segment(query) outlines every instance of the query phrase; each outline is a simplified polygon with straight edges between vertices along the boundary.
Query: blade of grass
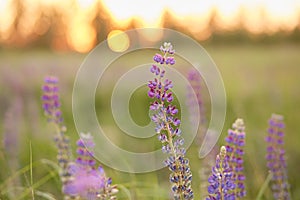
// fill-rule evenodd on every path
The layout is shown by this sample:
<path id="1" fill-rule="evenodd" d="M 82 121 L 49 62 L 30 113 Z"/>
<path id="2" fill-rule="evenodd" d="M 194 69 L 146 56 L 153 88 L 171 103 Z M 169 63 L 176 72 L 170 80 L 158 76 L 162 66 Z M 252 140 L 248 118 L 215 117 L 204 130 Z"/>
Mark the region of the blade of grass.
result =
<path id="1" fill-rule="evenodd" d="M 0 191 L 4 191 L 5 188 L 8 184 L 10 182 L 17 177 L 22 174 L 23 174 L 29 170 L 30 170 L 30 166 L 28 165 L 26 165 L 26 166 L 17 171 L 9 177 L 4 181 L 2 182 L 4 183 L 0 184 Z M 32 164 L 34 166 L 39 163 L 37 162 Z"/>
<path id="2" fill-rule="evenodd" d="M 269 183 L 271 180 L 273 176 L 272 172 L 269 171 L 269 173 L 266 179 L 265 180 L 265 181 L 262 186 L 260 190 L 259 191 L 258 196 L 257 194 L 256 200 L 261 200 L 264 193 L 267 188 Z"/>
<path id="3" fill-rule="evenodd" d="M 43 199 L 52 200 L 56 200 L 56 198 L 50 193 L 44 192 L 37 190 L 34 191 L 36 196 L 42 197 Z M 23 191 L 27 189 L 25 187 L 21 187 L 17 186 L 19 187 L 13 187 L 9 188 L 8 192 L 11 191 Z M 1 196 L 0 195 L 0 200 L 2 200 Z M 4 198 L 2 199 L 6 199 L 8 198 Z"/>
<path id="4" fill-rule="evenodd" d="M 118 183 L 118 188 L 122 190 L 128 198 L 125 199 L 131 200 L 132 199 L 130 191 L 125 187 L 126 186 L 120 185 Z"/>
<path id="5" fill-rule="evenodd" d="M 31 162 L 31 166 L 30 164 L 25 166 L 24 167 L 17 171 L 9 177 L 3 181 L 0 185 L 0 194 L 5 194 L 6 189 L 10 182 L 12 181 L 19 176 L 25 173 L 29 170 L 30 170 L 30 166 L 33 170 L 33 168 L 39 166 L 40 164 L 44 164 L 48 165 L 52 167 L 56 170 L 59 168 L 55 167 L 57 165 L 55 165 L 50 161 L 46 159 L 42 159 L 34 162 Z M 49 173 L 51 173 L 50 170 Z"/>
<path id="6" fill-rule="evenodd" d="M 35 194 L 38 196 L 45 198 L 43 199 L 52 200 L 56 200 L 54 196 L 53 195 L 49 193 L 36 190 L 35 189 Z"/>
<path id="7" fill-rule="evenodd" d="M 56 184 L 55 185 L 57 189 L 61 189 L 61 185 L 60 187 L 61 181 L 59 176 L 58 175 L 59 170 L 60 172 L 60 168 L 57 163 L 54 162 L 50 160 L 45 159 L 41 159 L 41 163 L 42 163 L 46 166 L 45 169 L 49 174 L 53 169 L 57 172 L 57 176 L 56 176 L 53 178 Z"/>
<path id="8" fill-rule="evenodd" d="M 42 159 L 39 161 L 43 164 L 47 165 L 51 167 L 57 171 L 61 170 L 60 169 L 60 168 L 57 163 L 54 162 L 50 160 L 46 159 Z"/>
<path id="9" fill-rule="evenodd" d="M 32 197 L 33 200 L 35 199 L 34 190 L 32 186 L 33 186 L 33 173 L 32 158 L 32 147 L 31 140 L 29 144 L 30 152 L 30 185 Z"/>
<path id="10" fill-rule="evenodd" d="M 32 185 L 32 187 L 28 188 L 24 191 L 23 192 L 16 200 L 23 199 L 28 195 L 31 193 L 33 187 L 35 189 L 39 187 L 48 181 L 53 177 L 57 175 L 56 174 L 55 171 L 51 171 L 49 174 L 43 177 Z"/>

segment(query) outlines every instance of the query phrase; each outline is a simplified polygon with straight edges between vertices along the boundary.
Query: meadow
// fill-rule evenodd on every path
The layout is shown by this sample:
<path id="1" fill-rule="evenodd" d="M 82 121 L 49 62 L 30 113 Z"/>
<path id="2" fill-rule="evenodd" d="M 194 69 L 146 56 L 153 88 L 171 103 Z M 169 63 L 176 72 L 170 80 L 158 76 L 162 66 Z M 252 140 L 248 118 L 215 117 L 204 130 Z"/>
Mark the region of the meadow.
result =
<path id="1" fill-rule="evenodd" d="M 71 144 L 75 154 L 77 135 L 72 114 L 72 90 L 76 73 L 84 59 L 85 55 L 74 53 L 53 52 L 42 49 L 24 50 L 0 49 L 0 136 L 2 142 L 0 146 L 0 199 L 8 199 L 7 194 L 11 190 L 17 191 L 16 199 L 33 199 L 31 193 L 32 189 L 49 193 L 48 198 L 61 199 L 61 185 L 59 178 L 50 161 L 56 162 L 56 150 L 53 140 L 54 129 L 45 119 L 41 105 L 41 88 L 45 76 L 50 74 L 59 77 L 59 83 L 64 120 L 67 127 L 67 134 L 71 139 Z M 265 44 L 206 45 L 205 48 L 218 67 L 223 78 L 227 97 L 227 112 L 224 128 L 217 144 L 222 145 L 227 132 L 236 118 L 243 118 L 246 127 L 245 168 L 247 195 L 245 199 L 251 200 L 256 198 L 268 175 L 265 158 L 266 150 L 265 138 L 268 126 L 268 120 L 273 112 L 284 116 L 286 126 L 285 133 L 285 143 L 287 162 L 288 179 L 291 186 L 291 195 L 293 199 L 300 199 L 300 175 L 299 171 L 300 161 L 300 135 L 299 117 L 300 109 L 300 49 L 298 44 Z M 164 169 L 154 172 L 143 174 L 133 174 L 120 172 L 103 166 L 108 176 L 112 178 L 114 184 L 119 184 L 118 199 L 169 199 L 170 186 L 168 181 L 169 173 L 168 169 Z M 105 90 L 96 96 L 96 107 L 99 120 L 107 124 L 107 131 L 118 132 L 112 119 L 108 97 L 109 89 Z M 132 116 L 135 121 L 142 124 L 150 121 L 147 112 L 150 100 L 146 96 L 146 87 L 140 89 L 133 97 L 132 104 L 140 110 L 145 110 L 145 113 L 137 111 L 132 108 Z M 200 180 L 198 174 L 201 164 L 198 155 L 197 145 L 192 145 L 187 152 L 193 175 L 193 188 L 196 200 L 200 198 Z M 126 139 L 119 145 L 129 147 L 138 143 L 142 139 Z M 267 188 L 261 199 L 272 199 L 271 189 Z M 151 144 L 157 140 L 155 136 L 144 144 Z M 46 199 L 38 196 L 34 199 Z M 120 71 L 116 67 L 116 73 Z M 14 185 L 19 187 L 12 189 Z M 177 43 L 173 42 L 175 48 Z"/>

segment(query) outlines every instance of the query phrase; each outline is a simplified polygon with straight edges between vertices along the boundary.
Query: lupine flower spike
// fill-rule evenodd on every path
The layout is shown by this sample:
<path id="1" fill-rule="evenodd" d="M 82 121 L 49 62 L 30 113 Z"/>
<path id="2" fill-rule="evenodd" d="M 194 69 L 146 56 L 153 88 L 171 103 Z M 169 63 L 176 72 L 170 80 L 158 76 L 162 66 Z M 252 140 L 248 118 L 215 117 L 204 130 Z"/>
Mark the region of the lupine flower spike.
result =
<path id="1" fill-rule="evenodd" d="M 202 91 L 203 91 L 202 82 L 202 78 L 197 70 L 193 69 L 188 72 L 187 77 L 189 81 L 190 85 L 188 85 L 187 90 L 187 106 L 189 109 L 189 113 L 191 125 L 195 127 L 199 125 L 197 136 L 195 142 L 199 147 L 199 152 L 203 145 L 204 139 L 206 136 L 206 139 L 213 140 L 216 138 L 214 137 L 208 137 L 212 135 L 207 132 L 207 128 L 205 110 Z M 201 167 L 199 170 L 199 176 L 201 181 L 200 190 L 202 198 L 207 196 L 207 189 L 208 185 L 207 180 L 209 176 L 219 150 L 217 146 L 215 145 L 208 155 L 203 158 L 201 156 Z M 200 114 L 200 122 L 196 120 L 199 114 Z M 197 98 L 192 98 L 194 94 Z M 199 110 L 199 113 L 196 111 Z"/>
<path id="2" fill-rule="evenodd" d="M 236 199 L 240 199 L 246 196 L 246 192 L 244 180 L 245 180 L 245 176 L 243 173 L 243 160 L 245 141 L 245 128 L 244 123 L 242 119 L 237 119 L 233 124 L 231 129 L 228 130 L 228 135 L 225 139 L 226 143 L 226 147 L 229 165 L 232 168 L 233 178 L 235 182 L 236 187 L 234 191 L 234 192 Z"/>
<path id="3" fill-rule="evenodd" d="M 95 161 L 92 156 L 93 156 L 93 152 L 87 150 L 87 148 L 92 149 L 95 145 L 92 136 L 89 134 L 85 134 L 81 133 L 81 138 L 77 142 L 77 156 L 76 163 L 69 164 L 69 172 L 73 178 L 64 186 L 63 191 L 64 193 L 72 197 L 79 197 L 82 199 L 96 199 L 111 200 L 116 199 L 115 194 L 118 191 L 115 185 L 111 185 L 112 181 L 111 178 L 107 178 L 103 169 L 101 166 L 97 167 Z"/>
<path id="4" fill-rule="evenodd" d="M 59 174 L 63 185 L 69 182 L 70 176 L 67 169 L 68 165 L 71 161 L 71 151 L 69 142 L 69 138 L 65 134 L 66 128 L 63 123 L 62 113 L 60 109 L 59 91 L 58 84 L 58 77 L 46 77 L 44 86 L 42 87 L 43 91 L 42 97 L 44 113 L 48 120 L 48 122 L 54 124 L 56 128 L 56 134 L 54 138 L 58 151 L 57 157 L 61 172 L 60 170 Z M 67 195 L 65 198 L 68 199 Z"/>
<path id="5" fill-rule="evenodd" d="M 172 188 L 174 199 L 193 199 L 193 193 L 191 185 L 192 177 L 191 171 L 189 165 L 189 160 L 185 156 L 185 150 L 182 146 L 184 142 L 183 138 L 181 138 L 181 131 L 179 127 L 180 123 L 181 123 L 177 116 L 178 112 L 176 106 L 172 105 L 173 99 L 173 95 L 170 90 L 173 86 L 171 80 L 164 78 L 165 74 L 165 70 L 163 70 L 162 65 L 174 65 L 176 60 L 172 56 L 175 52 L 172 45 L 169 43 L 165 43 L 160 49 L 163 54 L 156 54 L 153 59 L 157 64 L 153 64 L 150 70 L 156 77 L 148 83 L 149 90 L 148 95 L 149 97 L 154 99 L 150 106 L 150 110 L 155 111 L 151 119 L 157 125 L 155 130 L 158 135 L 158 139 L 162 142 L 162 151 L 170 156 L 168 158 L 165 162 L 171 172 L 170 181 L 172 184 Z"/>
<path id="6" fill-rule="evenodd" d="M 205 112 L 203 103 L 202 92 L 202 88 L 201 83 L 202 79 L 198 71 L 193 69 L 188 72 L 188 76 L 187 77 L 189 81 L 190 85 L 187 89 L 187 104 L 189 109 L 189 113 L 191 117 L 191 121 L 192 125 L 197 126 L 198 124 L 198 122 L 193 121 L 193 118 L 197 118 L 197 116 L 194 116 L 199 114 L 194 111 L 198 109 L 194 109 L 197 107 L 199 108 L 200 116 L 200 124 L 201 132 L 200 136 L 204 135 L 202 134 L 205 129 L 204 125 L 206 122 Z M 196 100 L 195 98 L 191 98 L 193 95 L 194 93 L 196 96 Z"/>
<path id="7" fill-rule="evenodd" d="M 269 121 L 269 125 L 268 134 L 266 138 L 267 145 L 267 156 L 266 154 L 267 166 L 272 174 L 271 188 L 273 193 L 274 199 L 279 200 L 289 200 L 290 198 L 289 187 L 286 167 L 287 167 L 285 156 L 284 141 L 284 131 L 285 125 L 283 121 L 283 116 L 275 114 L 274 113 Z"/>
<path id="8" fill-rule="evenodd" d="M 208 189 L 209 196 L 205 199 L 208 200 L 235 200 L 234 190 L 235 188 L 235 184 L 234 182 L 232 169 L 230 167 L 228 162 L 228 158 L 226 148 L 225 146 L 222 146 L 219 153 L 216 158 L 216 163 L 214 167 L 212 169 L 212 173 L 210 177 L 208 179 L 209 184 Z"/>
<path id="9" fill-rule="evenodd" d="M 58 83 L 58 78 L 56 77 L 50 76 L 45 78 L 45 84 L 42 88 L 44 93 L 43 93 L 42 97 L 43 103 L 43 108 L 46 116 L 49 122 L 53 122 L 57 124 L 59 124 L 63 121 L 62 114 L 60 108 L 59 92 Z"/>

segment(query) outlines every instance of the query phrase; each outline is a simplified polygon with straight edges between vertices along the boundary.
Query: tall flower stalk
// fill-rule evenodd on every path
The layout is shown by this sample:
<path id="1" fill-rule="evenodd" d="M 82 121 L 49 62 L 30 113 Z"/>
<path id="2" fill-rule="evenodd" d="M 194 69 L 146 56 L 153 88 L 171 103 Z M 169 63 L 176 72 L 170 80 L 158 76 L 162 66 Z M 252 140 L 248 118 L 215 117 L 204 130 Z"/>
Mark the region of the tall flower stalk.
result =
<path id="1" fill-rule="evenodd" d="M 203 136 L 198 139 L 203 139 L 204 132 L 206 128 L 205 124 L 206 124 L 205 108 L 204 105 L 202 93 L 202 87 L 201 83 L 202 79 L 198 71 L 194 69 L 193 69 L 188 72 L 188 76 L 187 77 L 189 81 L 190 85 L 187 89 L 187 105 L 189 109 L 189 111 L 191 122 L 193 126 L 197 126 L 198 124 L 199 123 L 192 119 L 197 118 L 199 117 L 195 115 L 201 114 L 200 115 L 200 134 L 198 135 Z M 197 107 L 198 107 L 199 111 L 199 113 L 195 112 Z M 192 98 L 194 94 L 195 96 L 196 94 L 196 98 Z"/>
<path id="2" fill-rule="evenodd" d="M 165 42 L 163 46 L 160 49 L 163 55 L 157 53 L 153 58 L 156 64 L 153 64 L 150 70 L 155 76 L 154 80 L 149 81 L 148 86 L 149 87 L 148 96 L 155 100 L 151 103 L 150 108 L 154 113 L 151 119 L 156 125 L 155 131 L 158 135 L 158 138 L 162 144 L 162 151 L 169 155 L 165 163 L 171 172 L 169 180 L 172 184 L 172 188 L 174 199 L 193 199 L 193 193 L 191 185 L 192 175 L 189 165 L 189 160 L 185 156 L 186 151 L 182 146 L 184 142 L 183 138 L 181 136 L 181 131 L 179 127 L 181 122 L 177 116 L 178 114 L 178 110 L 175 105 L 172 104 L 173 100 L 173 95 L 170 90 L 173 86 L 172 81 L 164 78 L 165 74 L 165 70 L 163 70 L 163 65 L 175 65 L 175 60 L 173 56 L 175 52 L 171 44 Z"/>
<path id="3" fill-rule="evenodd" d="M 57 156 L 58 162 L 60 169 L 59 175 L 63 184 L 64 185 L 68 183 L 70 179 L 70 175 L 68 171 L 68 166 L 71 161 L 71 151 L 69 138 L 65 134 L 66 128 L 63 124 L 63 120 L 62 113 L 60 109 L 61 104 L 60 102 L 59 95 L 58 78 L 56 77 L 50 76 L 45 78 L 45 83 L 42 88 L 43 92 L 42 98 L 43 104 L 44 113 L 47 118 L 48 122 L 54 124 L 56 130 L 56 134 L 54 138 L 58 152 Z M 68 194 L 64 199 L 69 199 Z"/>
<path id="4" fill-rule="evenodd" d="M 203 95 L 202 78 L 197 70 L 193 69 L 188 72 L 188 76 L 189 84 L 187 88 L 187 106 L 189 109 L 189 116 L 191 125 L 195 127 L 199 125 L 197 135 L 195 142 L 199 147 L 199 156 L 201 160 L 201 166 L 199 170 L 199 176 L 201 181 L 200 190 L 201 196 L 203 197 L 207 196 L 207 189 L 208 185 L 207 180 L 210 174 L 211 169 L 214 164 L 216 156 L 219 150 L 216 144 L 212 149 L 209 154 L 204 157 L 205 158 L 200 157 L 200 150 L 203 146 L 204 138 L 207 140 L 215 140 L 216 138 L 211 134 L 207 130 L 207 120 L 205 112 L 205 108 L 204 104 Z M 200 121 L 198 121 L 199 117 L 200 113 Z M 193 98 L 195 94 L 196 98 Z"/>
<path id="5" fill-rule="evenodd" d="M 237 119 L 233 124 L 231 129 L 228 130 L 228 135 L 226 138 L 225 137 L 227 154 L 229 165 L 232 169 L 233 174 L 233 178 L 236 186 L 234 192 L 236 199 L 240 199 L 246 196 L 245 182 L 245 176 L 243 172 L 244 168 L 243 164 L 243 160 L 245 141 L 245 128 L 244 123 L 242 119 Z"/>
<path id="6" fill-rule="evenodd" d="M 279 200 L 289 200 L 290 198 L 289 187 L 286 167 L 287 167 L 285 156 L 284 141 L 284 131 L 285 125 L 283 120 L 283 116 L 275 114 L 274 113 L 269 121 L 269 125 L 268 134 L 266 138 L 267 146 L 267 155 L 266 153 L 267 166 L 272 174 L 271 188 L 273 193 L 274 199 Z"/>
<path id="7" fill-rule="evenodd" d="M 102 166 L 96 167 L 96 162 L 93 157 L 93 152 L 87 150 L 95 146 L 92 136 L 89 134 L 85 134 L 81 133 L 81 137 L 77 142 L 77 154 L 78 156 L 75 162 L 72 162 L 72 157 L 69 139 L 65 134 L 66 128 L 63 124 L 62 111 L 61 113 L 60 106 L 58 80 L 56 77 L 45 77 L 45 84 L 42 88 L 44 92 L 42 96 L 44 113 L 47 118 L 48 122 L 53 124 L 56 128 L 55 142 L 58 150 L 57 158 L 60 169 L 60 175 L 63 185 L 62 189 L 65 199 L 85 199 L 89 200 L 91 199 L 112 200 L 116 199 L 115 194 L 118 191 L 114 185 L 111 185 L 112 181 L 111 178 L 107 178 L 103 169 Z"/>
<path id="8" fill-rule="evenodd" d="M 4 154 L 6 156 L 7 160 L 7 164 L 8 170 L 9 168 L 11 172 L 16 172 L 19 167 L 19 163 L 18 156 L 20 152 L 20 141 L 22 136 L 21 135 L 20 128 L 23 111 L 23 104 L 22 99 L 18 96 L 12 101 L 12 105 L 10 106 L 5 114 L 4 122 L 3 126 L 4 126 L 3 140 Z M 12 189 L 8 191 L 8 195 L 10 199 L 14 199 L 18 196 L 19 192 L 16 188 L 21 184 L 21 181 L 19 177 L 17 177 L 11 181 L 8 186 L 8 187 Z M 4 170 L 1 172 L 7 173 L 8 172 Z M 0 159 L 1 157 L 1 152 L 0 154 Z M 4 165 L 3 168 L 4 169 Z"/>
<path id="9" fill-rule="evenodd" d="M 228 159 L 228 155 L 225 146 L 222 146 L 219 153 L 216 158 L 216 163 L 214 167 L 212 169 L 212 173 L 210 177 L 208 179 L 209 186 L 208 187 L 208 192 L 209 194 L 206 200 L 235 200 L 234 190 L 235 188 L 235 183 L 233 177 L 233 173 L 231 167 L 229 166 Z"/>

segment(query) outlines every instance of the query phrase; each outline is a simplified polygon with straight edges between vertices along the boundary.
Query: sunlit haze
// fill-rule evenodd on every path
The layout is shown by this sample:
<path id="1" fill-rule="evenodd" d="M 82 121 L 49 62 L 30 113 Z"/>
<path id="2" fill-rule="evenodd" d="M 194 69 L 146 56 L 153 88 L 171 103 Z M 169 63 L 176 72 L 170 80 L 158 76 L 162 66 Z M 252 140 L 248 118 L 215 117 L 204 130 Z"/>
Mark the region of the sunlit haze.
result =
<path id="1" fill-rule="evenodd" d="M 79 52 L 87 52 L 95 46 L 99 41 L 97 37 L 98 32 L 104 33 L 101 26 L 95 26 L 95 19 L 100 16 L 104 23 L 109 23 L 105 28 L 110 31 L 127 29 L 134 20 L 136 27 L 162 27 L 166 24 L 173 23 L 177 26 L 182 27 L 195 36 L 196 39 L 205 40 L 209 38 L 214 30 L 211 30 L 211 20 L 213 16 L 215 28 L 220 31 L 233 31 L 242 28 L 253 34 L 272 34 L 279 31 L 290 32 L 299 27 L 299 20 L 300 0 L 279 1 L 263 0 L 233 0 L 229 1 L 219 0 L 206 1 L 192 0 L 163 0 L 141 1 L 129 0 L 125 1 L 113 0 L 34 0 L 0 0 L 0 43 L 8 44 L 12 44 L 16 43 L 25 45 L 46 34 L 53 27 L 51 47 L 55 49 L 72 49 Z M 172 17 L 172 22 L 165 18 L 166 12 Z"/>

